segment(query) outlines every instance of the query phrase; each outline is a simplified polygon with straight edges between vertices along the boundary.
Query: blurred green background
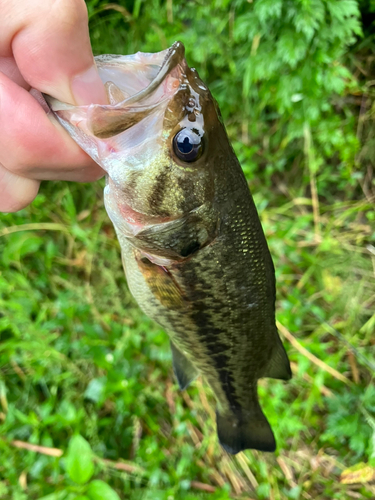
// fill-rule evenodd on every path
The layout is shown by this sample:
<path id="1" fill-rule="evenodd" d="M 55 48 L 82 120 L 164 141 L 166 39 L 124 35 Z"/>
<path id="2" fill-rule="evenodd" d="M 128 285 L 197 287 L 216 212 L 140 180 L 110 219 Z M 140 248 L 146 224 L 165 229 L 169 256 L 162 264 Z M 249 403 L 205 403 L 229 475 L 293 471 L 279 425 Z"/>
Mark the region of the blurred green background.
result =
<path id="1" fill-rule="evenodd" d="M 249 182 L 275 262 L 277 278 L 277 315 L 280 331 L 293 366 L 294 378 L 289 383 L 261 380 L 259 390 L 262 406 L 275 432 L 278 444 L 276 455 L 248 451 L 232 458 L 222 452 L 217 442 L 211 396 L 199 380 L 181 394 L 173 378 L 167 335 L 140 311 L 129 293 L 120 263 L 119 247 L 102 203 L 103 180 L 92 185 L 45 182 L 34 204 L 16 214 L 0 214 L 0 499 L 90 500 L 294 499 L 375 498 L 375 186 L 374 182 L 375 148 L 374 108 L 375 96 L 375 1 L 346 0 L 177 0 L 120 1 L 87 0 L 94 53 L 130 53 L 165 49 L 178 39 L 185 43 L 188 63 L 196 67 L 218 101 L 233 145 Z"/>

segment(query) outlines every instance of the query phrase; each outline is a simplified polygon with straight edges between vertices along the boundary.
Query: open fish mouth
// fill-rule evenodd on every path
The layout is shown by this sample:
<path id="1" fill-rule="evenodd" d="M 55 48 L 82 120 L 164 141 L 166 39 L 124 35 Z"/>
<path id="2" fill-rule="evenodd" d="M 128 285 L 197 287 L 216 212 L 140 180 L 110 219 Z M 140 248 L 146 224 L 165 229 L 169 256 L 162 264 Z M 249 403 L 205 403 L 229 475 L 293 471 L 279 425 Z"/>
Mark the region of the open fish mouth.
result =
<path id="1" fill-rule="evenodd" d="M 179 88 L 181 75 L 185 64 L 184 54 L 185 50 L 182 42 L 175 42 L 169 49 L 156 53 L 138 53 L 128 56 L 105 55 L 95 57 L 99 74 L 106 88 L 109 104 L 105 105 L 91 104 L 87 106 L 76 106 L 60 102 L 50 96 L 44 96 L 53 113 L 62 121 L 68 121 L 72 125 L 81 129 L 85 134 L 94 136 L 99 139 L 108 139 L 130 128 L 161 107 L 165 108 L 166 103 Z"/>
<path id="2" fill-rule="evenodd" d="M 123 73 L 122 80 L 118 82 L 118 88 L 122 91 L 129 96 L 123 100 L 121 104 L 129 106 L 129 105 L 146 101 L 163 83 L 167 77 L 178 65 L 183 65 L 185 48 L 181 42 L 175 42 L 168 50 L 153 54 L 143 54 L 139 53 L 129 57 L 134 57 L 134 63 L 124 67 L 124 71 L 137 80 L 132 82 Z M 99 72 L 105 71 L 100 56 L 97 61 Z M 144 82 L 143 77 L 150 82 L 144 88 Z M 116 79 L 120 76 L 116 74 Z M 161 63 L 158 62 L 161 58 Z"/>

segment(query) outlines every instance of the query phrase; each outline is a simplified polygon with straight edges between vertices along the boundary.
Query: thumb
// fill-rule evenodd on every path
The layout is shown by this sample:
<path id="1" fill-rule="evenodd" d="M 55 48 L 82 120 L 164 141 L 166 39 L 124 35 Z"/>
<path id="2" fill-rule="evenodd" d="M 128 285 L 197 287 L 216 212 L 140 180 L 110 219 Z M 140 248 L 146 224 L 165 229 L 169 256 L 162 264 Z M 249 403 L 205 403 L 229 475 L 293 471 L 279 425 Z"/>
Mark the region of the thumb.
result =
<path id="1" fill-rule="evenodd" d="M 29 85 L 62 101 L 80 105 L 94 103 L 103 104 L 107 102 L 104 86 L 99 77 L 94 61 L 89 39 L 87 10 L 84 0 L 33 0 L 33 2 L 5 0 L 5 10 L 11 11 L 9 17 L 11 21 L 6 29 L 11 50 L 22 75 Z"/>

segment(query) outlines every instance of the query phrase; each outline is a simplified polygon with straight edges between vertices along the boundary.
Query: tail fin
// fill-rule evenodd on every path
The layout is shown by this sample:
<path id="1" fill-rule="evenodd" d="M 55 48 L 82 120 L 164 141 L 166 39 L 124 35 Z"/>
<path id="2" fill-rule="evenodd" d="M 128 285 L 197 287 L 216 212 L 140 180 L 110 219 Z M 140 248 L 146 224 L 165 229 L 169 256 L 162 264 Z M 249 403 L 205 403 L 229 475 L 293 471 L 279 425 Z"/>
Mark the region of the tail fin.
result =
<path id="1" fill-rule="evenodd" d="M 219 441 L 224 450 L 231 454 L 235 454 L 246 449 L 254 449 L 269 452 L 274 452 L 276 448 L 276 444 L 273 432 L 268 422 L 259 405 L 254 411 L 238 410 L 234 413 L 230 413 L 225 415 L 221 415 L 217 411 L 217 430 Z"/>

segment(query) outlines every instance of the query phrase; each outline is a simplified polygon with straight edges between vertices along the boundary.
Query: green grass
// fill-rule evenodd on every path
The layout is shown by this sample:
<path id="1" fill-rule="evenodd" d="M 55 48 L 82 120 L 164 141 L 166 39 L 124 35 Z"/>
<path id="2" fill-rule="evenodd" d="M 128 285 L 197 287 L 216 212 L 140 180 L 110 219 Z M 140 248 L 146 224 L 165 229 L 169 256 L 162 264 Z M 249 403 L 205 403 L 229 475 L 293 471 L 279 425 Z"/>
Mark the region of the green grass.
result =
<path id="1" fill-rule="evenodd" d="M 216 90 L 232 139 L 251 186 L 275 264 L 277 277 L 277 317 L 295 377 L 288 383 L 262 379 L 259 390 L 262 406 L 275 432 L 278 444 L 276 455 L 247 451 L 233 458 L 223 453 L 217 442 L 212 396 L 199 380 L 183 393 L 178 390 L 172 372 L 167 335 L 141 312 L 130 295 L 121 266 L 119 246 L 102 202 L 103 181 L 90 185 L 45 182 L 34 204 L 16 214 L 0 214 L 0 498 L 19 500 L 127 499 L 132 500 L 254 499 L 258 500 L 374 498 L 375 460 L 375 245 L 374 188 L 372 178 L 361 174 L 372 170 L 372 160 L 367 153 L 374 129 L 371 108 L 373 97 L 358 84 L 357 94 L 369 100 L 363 120 L 362 146 L 353 146 L 358 161 L 353 167 L 351 154 L 345 161 L 329 149 L 325 152 L 317 146 L 318 129 L 306 129 L 301 141 L 280 150 L 271 131 L 261 139 L 249 129 L 246 134 L 230 86 L 226 103 L 216 72 Z M 139 2 L 120 4 L 133 14 L 133 25 L 125 26 L 121 12 L 95 14 L 95 10 L 107 2 L 90 2 L 95 52 L 128 52 L 144 48 L 142 30 L 148 14 Z M 335 109 L 341 130 L 349 128 L 356 137 L 359 108 L 349 102 L 350 90 Z M 175 23 L 168 28 L 166 10 L 162 10 L 159 28 L 168 43 L 178 30 L 193 30 Z M 362 483 L 345 484 L 339 480 L 342 471 L 357 466 Z M 46 446 L 38 452 L 19 447 L 31 445 Z M 135 22 L 138 7 L 145 18 Z M 355 50 L 349 55 L 364 65 Z M 129 31 L 135 35 L 131 41 L 125 41 Z M 119 27 L 110 35 L 108 26 Z M 202 72 L 211 72 L 202 62 Z M 269 117 L 259 127 L 264 131 Z"/>
<path id="2" fill-rule="evenodd" d="M 372 207 L 365 201 L 321 206 L 319 237 L 315 233 L 310 199 L 296 198 L 260 211 L 276 266 L 278 281 L 278 319 L 308 351 L 349 379 L 345 384 L 285 342 L 295 373 L 291 382 L 262 381 L 259 388 L 262 405 L 276 433 L 279 449 L 275 456 L 248 451 L 239 458 L 229 458 L 222 453 L 217 443 L 214 421 L 199 381 L 185 393 L 180 393 L 173 378 L 167 335 L 140 312 L 129 294 L 120 264 L 119 247 L 104 209 L 101 195 L 102 183 L 92 186 L 48 183 L 31 207 L 13 215 L 2 215 L 0 300 L 1 432 L 0 449 L 3 498 L 35 499 L 54 491 L 77 488 L 67 474 L 65 454 L 61 459 L 16 448 L 11 443 L 15 440 L 66 450 L 72 436 L 79 433 L 87 439 L 97 457 L 118 461 L 124 459 L 137 466 L 131 474 L 95 462 L 95 477 L 102 479 L 114 488 L 122 498 L 231 498 L 244 493 L 244 498 L 304 498 L 303 493 L 320 498 L 341 498 L 348 487 L 340 484 L 339 475 L 342 470 L 363 461 L 375 464 L 375 392 L 373 383 L 374 351 L 374 255 L 365 249 L 372 228 L 366 221 L 366 214 Z M 205 495 L 194 489 L 194 481 L 214 486 L 219 493 Z M 363 497 L 373 498 L 375 489 L 366 483 L 359 491 Z M 19 481 L 23 473 L 28 478 L 24 493 Z M 256 193 L 258 208 L 268 201 Z"/>

